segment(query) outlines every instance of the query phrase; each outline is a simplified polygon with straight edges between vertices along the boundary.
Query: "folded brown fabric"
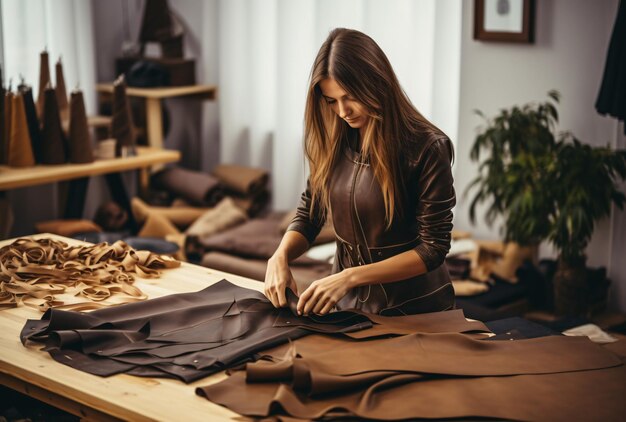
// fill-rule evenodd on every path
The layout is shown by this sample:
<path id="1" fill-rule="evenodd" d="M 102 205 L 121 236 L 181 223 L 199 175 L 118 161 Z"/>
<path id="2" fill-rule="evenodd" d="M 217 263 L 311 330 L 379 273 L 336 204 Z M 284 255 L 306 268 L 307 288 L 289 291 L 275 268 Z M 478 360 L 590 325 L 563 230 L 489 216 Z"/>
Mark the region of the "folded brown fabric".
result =
<path id="1" fill-rule="evenodd" d="M 237 206 L 243 210 L 251 217 L 257 216 L 258 214 L 266 208 L 269 203 L 270 198 L 270 194 L 268 190 L 263 190 L 251 196 L 241 196 L 233 194 L 229 194 L 229 197 L 231 197 Z"/>
<path id="2" fill-rule="evenodd" d="M 209 252 L 203 255 L 201 265 L 205 267 L 253 279 L 262 282 L 265 278 L 267 263 L 267 259 L 256 259 L 244 258 L 237 256 L 220 252 Z M 302 292 L 314 281 L 327 276 L 331 273 L 332 265 L 321 261 L 313 262 L 313 260 L 303 258 L 299 258 L 291 263 L 290 268 L 297 285 L 298 292 Z"/>
<path id="3" fill-rule="evenodd" d="M 157 214 L 167 219 L 179 228 L 184 228 L 190 225 L 211 208 L 205 208 L 189 206 L 183 207 L 170 207 L 152 206 L 146 203 L 139 198 L 135 197 L 131 200 L 131 206 L 135 219 L 138 223 L 142 223 L 145 221 L 149 214 Z"/>
<path id="4" fill-rule="evenodd" d="M 223 197 L 223 192 L 219 182 L 217 179 L 207 174 L 178 167 L 170 167 L 159 172 L 152 176 L 152 183 L 156 188 L 168 191 L 175 196 L 179 196 L 188 202 L 193 205 L 211 207 L 218 203 Z"/>
<path id="5" fill-rule="evenodd" d="M 102 232 L 101 227 L 95 223 L 89 220 L 79 219 L 68 219 L 66 220 L 62 219 L 60 220 L 55 220 L 40 222 L 36 223 L 35 228 L 38 233 L 52 233 L 68 237 L 72 237 L 74 235 L 79 233 L 98 232 Z"/>
<path id="6" fill-rule="evenodd" d="M 214 208 L 201 210 L 202 214 L 195 219 L 185 232 L 187 235 L 196 236 L 200 239 L 206 238 L 242 223 L 248 219 L 247 214 L 237 206 L 231 198 L 227 197 L 219 202 Z M 172 210 L 180 210 L 185 208 L 172 208 Z"/>
<path id="7" fill-rule="evenodd" d="M 72 163 L 89 163 L 94 161 L 94 157 L 85 108 L 82 91 L 75 91 L 71 93 L 69 116 L 70 120 L 69 127 L 69 161 Z"/>
<path id="8" fill-rule="evenodd" d="M 12 97 L 11 120 L 7 165 L 14 167 L 26 167 L 33 166 L 35 162 L 33 151 L 26 118 L 23 98 L 21 93 L 17 93 Z"/>
<path id="9" fill-rule="evenodd" d="M 268 259 L 273 255 L 281 241 L 281 236 L 278 230 L 278 221 L 272 217 L 267 218 L 250 220 L 242 224 L 212 236 L 198 239 L 206 251 L 218 251 L 248 258 Z"/>
<path id="10" fill-rule="evenodd" d="M 269 178 L 269 173 L 263 169 L 243 166 L 232 164 L 219 164 L 211 172 L 227 189 L 245 196 L 253 196 L 263 190 L 266 190 Z"/>
<path id="11" fill-rule="evenodd" d="M 53 88 L 47 88 L 43 94 L 45 98 L 44 105 L 42 123 L 42 164 L 62 164 L 66 162 L 66 138 L 61 126 L 60 116 L 55 91 Z"/>

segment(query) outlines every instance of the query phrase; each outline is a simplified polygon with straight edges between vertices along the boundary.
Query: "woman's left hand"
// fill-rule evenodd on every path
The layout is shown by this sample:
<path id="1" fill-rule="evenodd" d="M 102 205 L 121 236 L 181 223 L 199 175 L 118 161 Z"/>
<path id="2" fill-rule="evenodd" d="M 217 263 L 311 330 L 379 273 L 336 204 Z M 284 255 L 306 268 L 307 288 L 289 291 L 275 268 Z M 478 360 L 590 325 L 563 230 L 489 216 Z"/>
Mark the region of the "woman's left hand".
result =
<path id="1" fill-rule="evenodd" d="M 340 272 L 315 281 L 300 295 L 297 307 L 298 315 L 307 315 L 312 312 L 313 314 L 323 315 L 329 312 L 336 304 L 339 300 L 345 296 L 352 287 L 348 273 L 346 270 Z"/>

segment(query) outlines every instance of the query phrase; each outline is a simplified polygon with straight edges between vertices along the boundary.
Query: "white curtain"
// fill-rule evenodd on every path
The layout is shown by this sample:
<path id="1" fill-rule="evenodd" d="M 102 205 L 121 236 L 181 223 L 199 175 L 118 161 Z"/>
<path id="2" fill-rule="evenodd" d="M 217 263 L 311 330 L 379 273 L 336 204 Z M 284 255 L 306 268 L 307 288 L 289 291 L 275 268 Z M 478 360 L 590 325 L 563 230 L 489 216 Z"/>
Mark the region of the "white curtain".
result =
<path id="1" fill-rule="evenodd" d="M 78 86 L 83 92 L 88 114 L 95 113 L 95 57 L 91 5 L 91 1 L 75 0 L 2 0 L 2 21 L 4 64 L 3 68 L 6 82 L 12 79 L 14 89 L 23 77 L 26 83 L 32 86 L 34 95 L 38 92 L 39 72 L 39 53 L 45 49 L 48 51 L 53 85 L 55 78 L 55 64 L 61 56 L 68 94 Z"/>
<path id="2" fill-rule="evenodd" d="M 306 172 L 302 141 L 304 103 L 310 69 L 317 51 L 328 34 L 334 27 L 347 27 L 363 31 L 372 37 L 387 54 L 405 91 L 420 111 L 456 140 L 460 55 L 461 0 L 221 0 L 219 4 L 219 52 L 220 126 L 221 137 L 220 161 L 263 167 L 271 171 L 274 208 L 283 210 L 294 207 L 305 184 Z"/>

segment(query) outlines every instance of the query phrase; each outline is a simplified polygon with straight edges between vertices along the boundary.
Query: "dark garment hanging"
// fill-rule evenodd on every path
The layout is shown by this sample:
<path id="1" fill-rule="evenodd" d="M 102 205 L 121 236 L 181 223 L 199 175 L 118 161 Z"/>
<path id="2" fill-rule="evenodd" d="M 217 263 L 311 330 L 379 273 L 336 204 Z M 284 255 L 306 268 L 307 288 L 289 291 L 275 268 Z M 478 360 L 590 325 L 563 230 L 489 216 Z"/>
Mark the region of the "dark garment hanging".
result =
<path id="1" fill-rule="evenodd" d="M 361 312 L 342 311 L 322 316 L 302 317 L 294 315 L 289 308 L 275 309 L 262 293 L 237 286 L 223 280 L 199 292 L 178 294 L 86 313 L 71 312 L 49 309 L 40 320 L 28 320 L 21 333 L 21 342 L 34 341 L 46 344 L 45 348 L 55 360 L 80 370 L 102 376 L 125 373 L 134 375 L 172 377 L 191 382 L 226 368 L 254 359 L 256 353 L 314 332 L 337 333 L 356 337 L 377 336 L 413 332 L 432 320 L 432 325 L 444 330 L 473 331 L 488 331 L 482 323 L 465 321 L 461 311 L 445 312 L 438 316 L 427 315 L 393 318 L 367 315 Z M 291 305 L 295 307 L 296 297 L 290 293 Z"/>
<path id="2" fill-rule="evenodd" d="M 381 419 L 489 417 L 523 420 L 617 420 L 623 416 L 623 398 L 626 391 L 626 369 L 623 364 L 625 347 L 603 348 L 582 337 L 578 338 L 556 336 L 519 341 L 486 341 L 473 339 L 460 334 L 415 334 L 396 338 L 347 343 L 339 337 L 331 338 L 314 335 L 295 341 L 291 347 L 268 352 L 264 359 L 246 366 L 246 370 L 235 373 L 223 382 L 197 389 L 197 394 L 246 416 L 261 417 L 285 414 L 292 417 L 314 419 L 326 416 Z"/>
<path id="3" fill-rule="evenodd" d="M 608 50 L 602 82 L 596 103 L 596 110 L 601 114 L 608 114 L 623 122 L 626 118 L 626 2 L 621 1 L 619 7 Z M 626 124 L 624 130 L 626 135 Z"/>
<path id="4" fill-rule="evenodd" d="M 43 116 L 41 117 L 42 129 L 42 164 L 64 164 L 66 161 L 67 146 L 66 145 L 67 141 L 61 125 L 60 115 L 55 90 L 51 88 L 46 88 L 43 93 Z"/>

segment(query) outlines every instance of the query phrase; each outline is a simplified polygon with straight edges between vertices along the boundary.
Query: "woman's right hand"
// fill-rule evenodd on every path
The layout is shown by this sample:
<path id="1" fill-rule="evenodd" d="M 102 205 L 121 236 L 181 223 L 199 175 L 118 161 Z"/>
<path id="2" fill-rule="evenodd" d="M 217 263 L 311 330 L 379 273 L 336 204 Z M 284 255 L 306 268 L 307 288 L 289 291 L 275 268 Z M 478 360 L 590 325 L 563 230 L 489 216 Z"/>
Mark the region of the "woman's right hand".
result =
<path id="1" fill-rule="evenodd" d="M 264 293 L 274 306 L 278 308 L 287 306 L 286 289 L 290 288 L 293 292 L 297 294 L 297 287 L 294 279 L 286 259 L 278 256 L 274 256 L 268 260 L 268 261 L 265 279 Z"/>

